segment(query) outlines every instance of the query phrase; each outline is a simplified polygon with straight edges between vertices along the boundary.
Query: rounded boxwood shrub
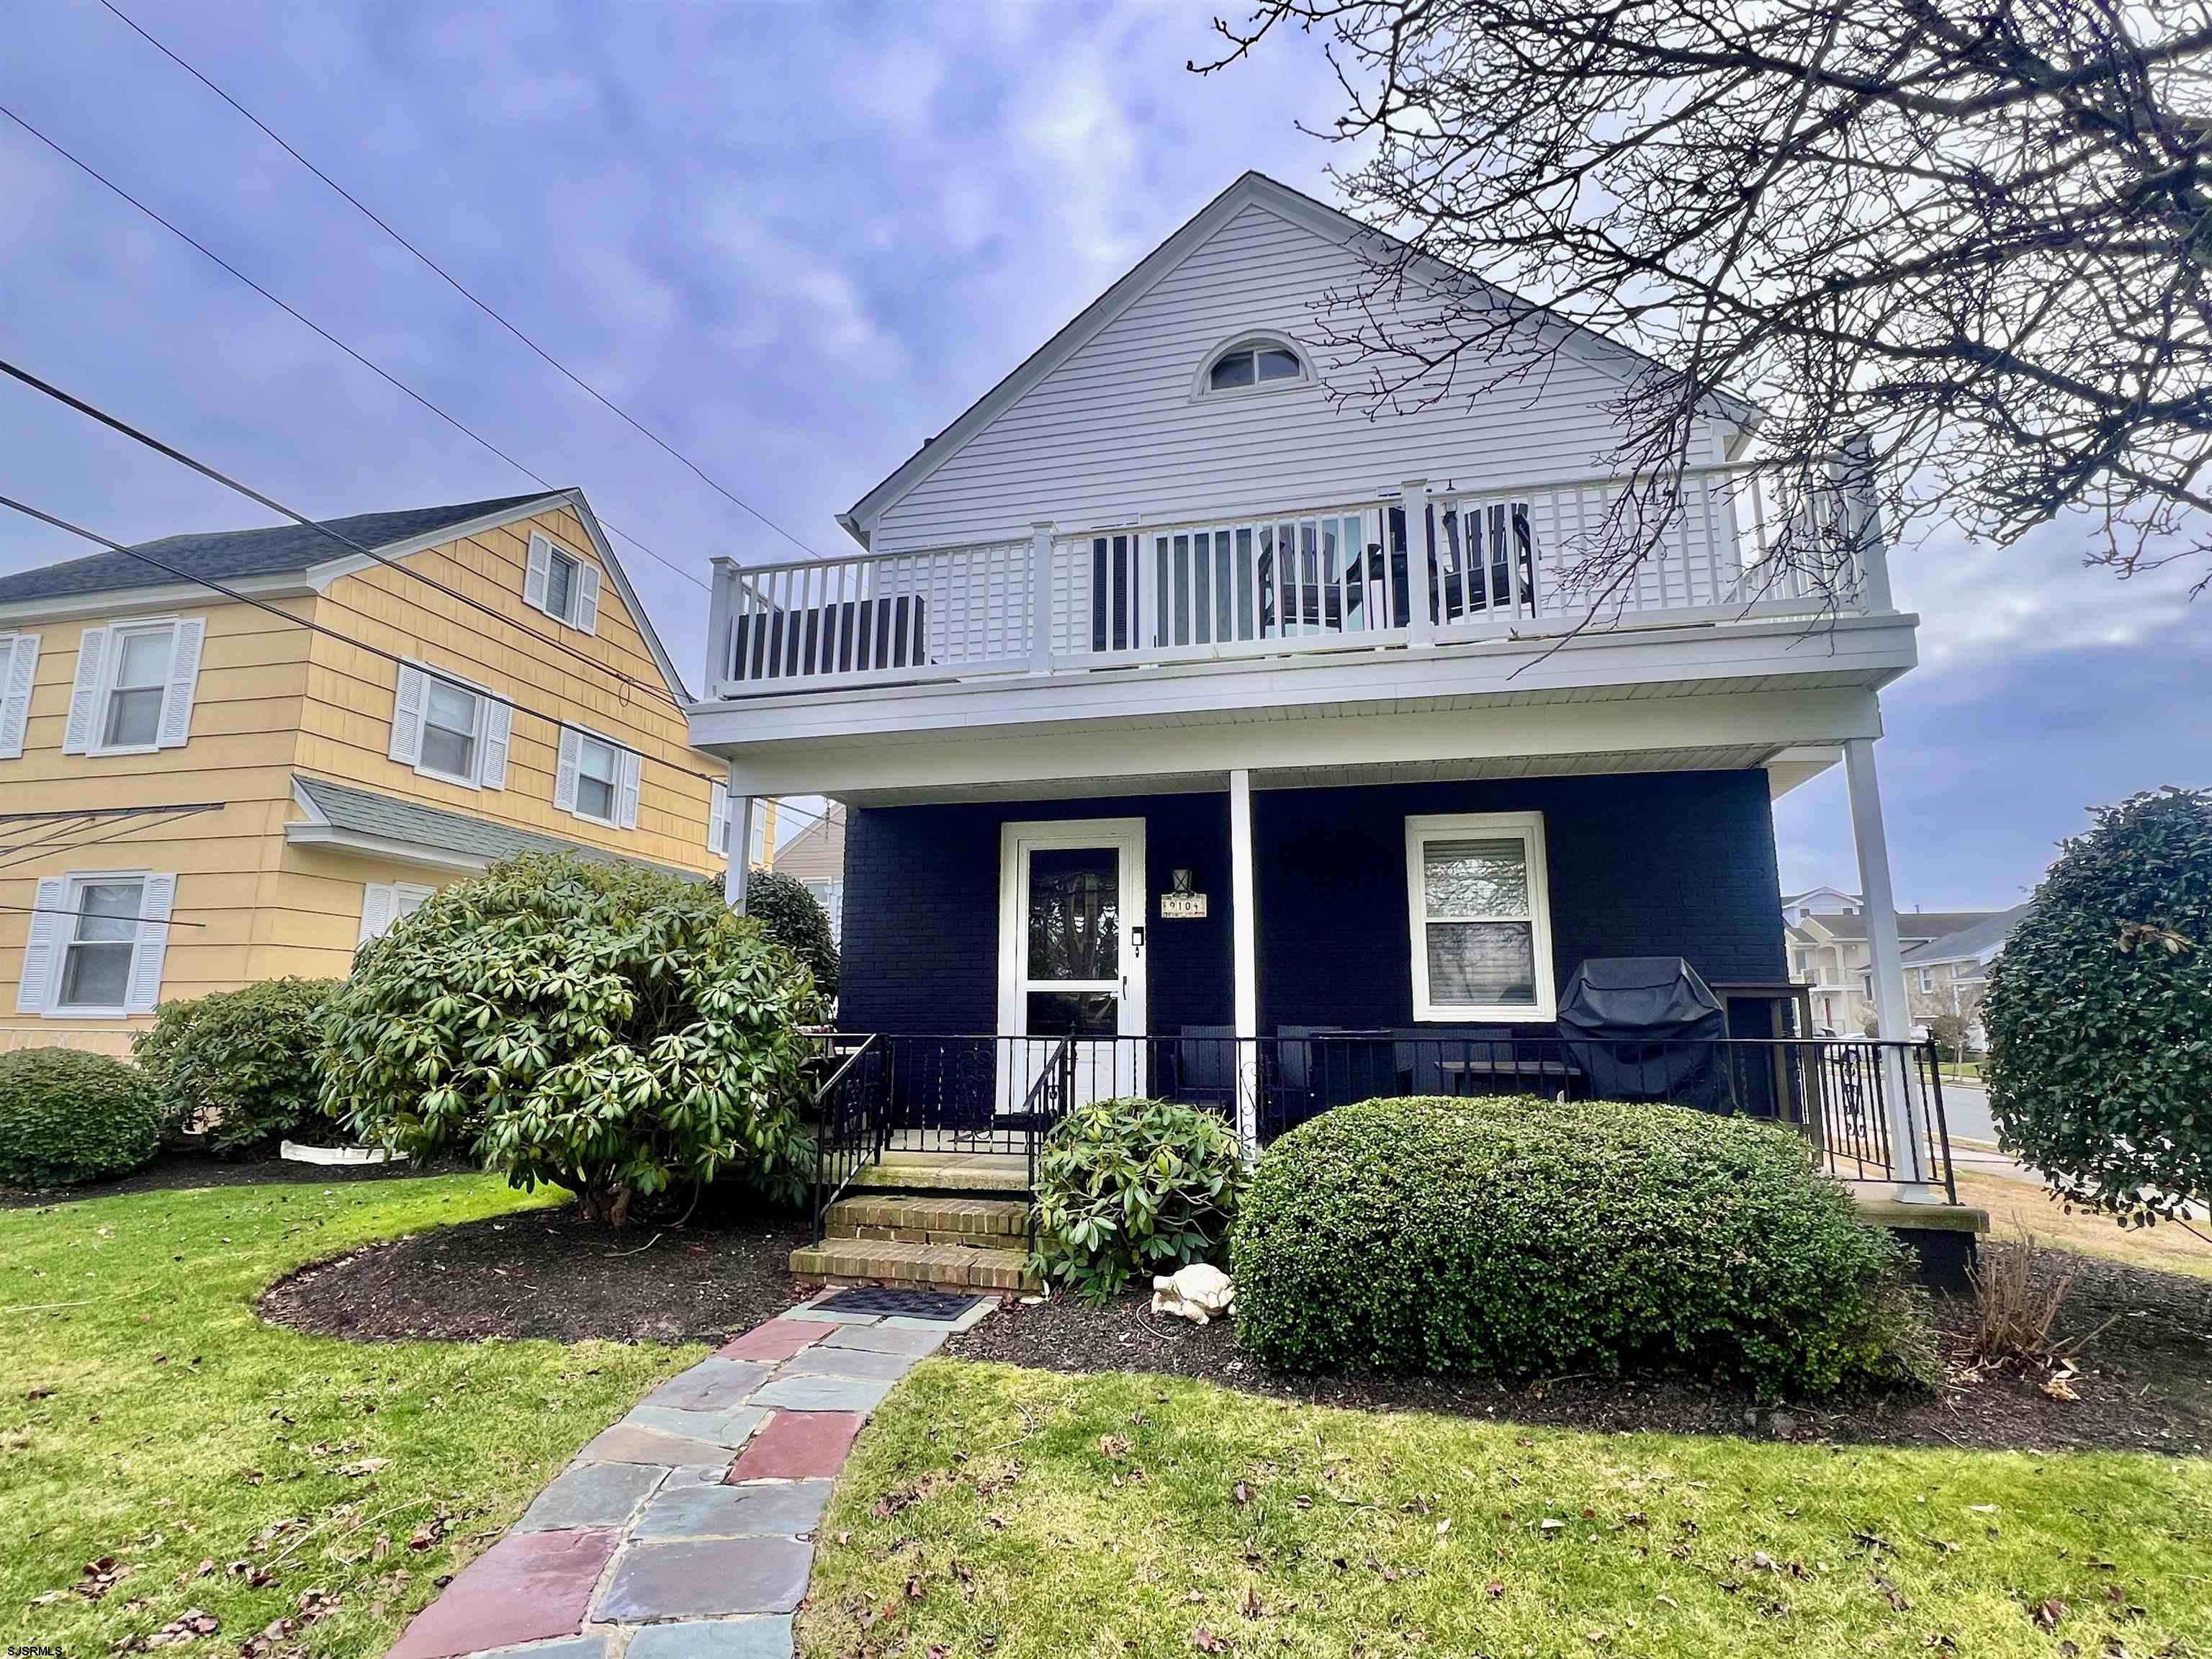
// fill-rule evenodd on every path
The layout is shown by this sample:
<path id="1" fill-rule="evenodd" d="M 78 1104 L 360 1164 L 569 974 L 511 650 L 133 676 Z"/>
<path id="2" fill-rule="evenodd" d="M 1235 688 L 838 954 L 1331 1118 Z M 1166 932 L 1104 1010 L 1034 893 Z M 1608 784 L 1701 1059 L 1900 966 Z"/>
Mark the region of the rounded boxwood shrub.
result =
<path id="1" fill-rule="evenodd" d="M 1984 1074 L 2001 1145 L 2040 1170 L 2059 1197 L 2139 1224 L 2202 1214 L 2212 1202 L 2212 791 L 2166 789 L 2098 811 L 2093 830 L 2066 842 L 1991 967 L 1981 1014 L 1990 1043 Z"/>
<path id="2" fill-rule="evenodd" d="M 398 926 L 365 947 L 329 1006 L 319 1064 L 323 1106 L 367 1142 L 423 1157 L 460 1145 L 521 1188 L 548 1182 L 577 1193 L 583 1217 L 622 1225 L 635 1196 L 727 1176 L 757 1183 L 782 1199 L 799 1195 L 814 1170 L 801 1118 L 806 1043 L 800 1029 L 821 1007 L 808 970 L 753 920 L 732 915 L 717 887 L 639 867 L 531 854 L 443 889 Z"/>
<path id="3" fill-rule="evenodd" d="M 37 1048 L 0 1054 L 0 1183 L 32 1187 L 66 1185 L 125 1175 L 151 1161 L 158 1149 L 159 1132 L 153 1092 L 137 1067 L 107 1055 L 77 1050 Z"/>
<path id="4" fill-rule="evenodd" d="M 1091 1301 L 1103 1302 L 1121 1292 L 1133 1276 L 1168 1273 L 1194 1262 L 1218 1259 L 1247 1176 L 1235 1133 L 1218 1115 L 1159 1100 L 1117 1098 L 1092 1102 L 1069 1113 L 1048 1135 L 1039 1156 L 1036 1186 L 1037 1268 L 1048 1279 Z"/>
<path id="5" fill-rule="evenodd" d="M 337 982 L 287 977 L 160 1006 L 154 1026 L 133 1037 L 133 1051 L 153 1090 L 164 1124 L 178 1128 L 204 1125 L 211 1146 L 225 1153 L 261 1146 L 309 1125 L 333 1139 L 339 1132 L 321 1113 L 316 1066 L 320 1044 L 320 1018 Z"/>
<path id="6" fill-rule="evenodd" d="M 1741 1378 L 1765 1395 L 1826 1393 L 1842 1384 L 1925 1370 L 1902 1249 L 1886 1231 L 1861 1221 L 1843 1188 L 1814 1173 L 1803 1140 L 1784 1127 L 1666 1106 L 1412 1098 L 1339 1107 L 1290 1132 L 1263 1155 L 1232 1237 L 1239 1343 L 1269 1365 L 1310 1371 L 1350 1368 L 1534 1376 L 1651 1369 Z"/>
<path id="7" fill-rule="evenodd" d="M 817 990 L 825 998 L 836 997 L 838 987 L 840 957 L 825 908 L 802 881 L 784 872 L 754 869 L 748 872 L 746 888 L 746 912 L 759 921 L 770 938 L 792 951 L 811 971 Z"/>

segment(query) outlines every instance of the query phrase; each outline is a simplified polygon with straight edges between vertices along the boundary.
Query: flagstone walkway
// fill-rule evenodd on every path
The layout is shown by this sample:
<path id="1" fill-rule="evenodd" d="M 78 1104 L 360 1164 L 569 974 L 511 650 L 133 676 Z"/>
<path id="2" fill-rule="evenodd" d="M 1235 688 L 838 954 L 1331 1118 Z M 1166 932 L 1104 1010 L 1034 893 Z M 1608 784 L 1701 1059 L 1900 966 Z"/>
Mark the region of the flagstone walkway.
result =
<path id="1" fill-rule="evenodd" d="M 806 1589 L 817 1528 L 836 1474 L 867 1415 L 915 1363 L 989 1313 L 986 1301 L 954 1322 L 831 1313 L 810 1301 L 763 1323 L 665 1383 L 598 1437 L 539 1494 L 512 1531 L 462 1571 L 403 1633 L 386 1659 L 452 1659 L 489 1653 L 531 1659 L 790 1659 L 793 1614 Z"/>

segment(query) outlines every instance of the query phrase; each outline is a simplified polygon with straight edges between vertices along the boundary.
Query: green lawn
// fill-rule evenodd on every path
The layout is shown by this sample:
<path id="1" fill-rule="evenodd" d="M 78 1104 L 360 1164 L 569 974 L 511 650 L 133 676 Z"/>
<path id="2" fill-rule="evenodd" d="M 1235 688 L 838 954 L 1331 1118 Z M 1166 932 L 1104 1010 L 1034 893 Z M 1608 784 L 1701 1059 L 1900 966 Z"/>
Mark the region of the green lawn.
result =
<path id="1" fill-rule="evenodd" d="M 525 1342 L 367 1345 L 306 1336 L 260 1322 L 251 1306 L 259 1290 L 289 1268 L 371 1240 L 534 1206 L 494 1177 L 464 1176 L 352 1184 L 234 1187 L 114 1197 L 0 1214 L 0 1627 L 8 1645 L 53 1644 L 71 1656 L 98 1655 L 198 1607 L 222 1621 L 213 1650 L 227 1653 L 319 1589 L 339 1605 L 276 1650 L 372 1656 L 434 1591 L 434 1581 L 486 1547 L 580 1444 L 698 1350 Z M 95 1601 L 74 1590 L 87 1564 L 109 1556 L 125 1573 Z"/>
<path id="2" fill-rule="evenodd" d="M 1428 1416 L 1370 1414 L 1300 1406 L 1152 1376 L 1073 1377 L 939 1359 L 915 1370 L 865 1431 L 827 1519 L 800 1650 L 815 1659 L 850 1652 L 1018 1656 L 1435 1654 L 1439 1656 L 2017 1655 L 2199 1653 L 2212 1629 L 2212 1464 L 2115 1455 L 2027 1455 L 1816 1447 L 1653 1436 L 1598 1436 Z"/>

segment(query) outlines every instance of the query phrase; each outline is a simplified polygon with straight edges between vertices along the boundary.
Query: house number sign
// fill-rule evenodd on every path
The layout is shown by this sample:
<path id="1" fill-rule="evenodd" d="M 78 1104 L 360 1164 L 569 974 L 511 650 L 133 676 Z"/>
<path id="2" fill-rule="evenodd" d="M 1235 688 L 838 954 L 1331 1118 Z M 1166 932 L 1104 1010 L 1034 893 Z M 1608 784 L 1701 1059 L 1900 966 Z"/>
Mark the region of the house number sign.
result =
<path id="1" fill-rule="evenodd" d="M 1159 915 L 1162 920 L 1202 919 L 1207 916 L 1207 894 L 1192 891 L 1192 872 L 1188 869 L 1176 869 L 1172 874 L 1173 890 L 1159 896 Z"/>

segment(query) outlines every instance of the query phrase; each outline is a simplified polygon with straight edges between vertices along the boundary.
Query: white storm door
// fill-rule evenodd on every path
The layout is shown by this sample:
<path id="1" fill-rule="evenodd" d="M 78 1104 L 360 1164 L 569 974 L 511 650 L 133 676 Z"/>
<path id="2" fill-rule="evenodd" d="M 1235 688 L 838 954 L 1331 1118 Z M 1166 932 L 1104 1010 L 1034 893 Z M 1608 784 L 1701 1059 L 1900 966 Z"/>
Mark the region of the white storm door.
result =
<path id="1" fill-rule="evenodd" d="M 1125 818 L 1006 823 L 1002 827 L 999 1030 L 1013 1039 L 1001 1043 L 997 1105 L 1000 1111 L 1021 1111 L 1043 1070 L 1067 1040 L 1073 1071 L 1069 1106 L 1099 1098 L 1141 1093 L 1144 1087 L 1146 865 L 1144 819 Z"/>

